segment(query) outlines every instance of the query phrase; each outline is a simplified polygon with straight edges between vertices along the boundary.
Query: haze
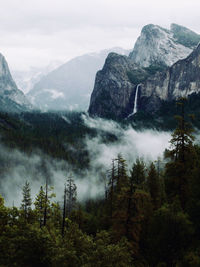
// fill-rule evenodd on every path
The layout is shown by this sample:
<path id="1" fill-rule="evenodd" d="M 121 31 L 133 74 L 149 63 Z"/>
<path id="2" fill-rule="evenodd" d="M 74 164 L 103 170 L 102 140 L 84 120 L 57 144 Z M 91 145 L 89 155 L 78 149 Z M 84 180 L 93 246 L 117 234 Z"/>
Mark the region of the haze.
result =
<path id="1" fill-rule="evenodd" d="M 125 0 L 121 1 L 111 0 L 74 0 L 76 1 L 62 0 L 53 1 L 45 0 L 9 0 L 5 1 L 1 0 L 0 19 L 1 26 L 0 31 L 0 51 L 6 58 L 11 68 L 15 70 L 26 70 L 30 67 L 42 67 L 48 65 L 50 61 L 59 60 L 65 62 L 74 57 L 79 55 L 104 49 L 119 46 L 124 48 L 131 49 L 143 26 L 149 23 L 157 24 L 169 28 L 171 22 L 180 24 L 200 33 L 199 15 L 200 3 L 198 0 L 185 1 L 187 0 L 175 1 L 170 0 L 166 2 L 156 0 L 152 1 L 143 0 L 139 1 Z"/>

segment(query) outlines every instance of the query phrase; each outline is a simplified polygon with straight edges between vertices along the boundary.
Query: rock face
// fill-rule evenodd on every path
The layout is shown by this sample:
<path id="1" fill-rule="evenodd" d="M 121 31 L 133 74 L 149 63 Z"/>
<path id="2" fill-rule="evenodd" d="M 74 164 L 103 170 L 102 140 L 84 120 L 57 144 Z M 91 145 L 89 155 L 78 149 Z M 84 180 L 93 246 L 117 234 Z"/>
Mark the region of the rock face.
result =
<path id="1" fill-rule="evenodd" d="M 194 49 L 196 46 L 200 41 L 200 35 L 196 33 L 185 27 L 175 24 L 171 24 L 171 28 L 170 29 L 173 34 L 173 37 L 175 41 L 185 46 L 186 47 L 190 47 L 188 48 Z"/>
<path id="2" fill-rule="evenodd" d="M 115 53 L 110 53 L 107 58 L 103 68 L 101 71 L 97 72 L 94 89 L 91 96 L 89 111 L 89 115 L 112 118 L 122 118 L 128 116 L 132 111 L 132 106 L 131 104 L 134 100 L 136 88 L 136 85 L 131 82 L 129 75 L 129 73 L 134 73 L 140 70 L 137 65 L 132 62 L 128 57 L 119 55 Z M 142 74 L 145 71 L 141 70 Z"/>
<path id="3" fill-rule="evenodd" d="M 8 65 L 3 55 L 1 53 L 0 55 L 0 109 L 1 111 L 12 112 L 16 112 L 28 110 L 32 107 L 31 106 L 30 104 L 23 93 L 18 89 L 14 81 L 13 80 L 9 70 Z"/>
<path id="4" fill-rule="evenodd" d="M 65 109 L 74 110 L 87 110 L 89 103 L 91 93 L 94 86 L 94 81 L 96 72 L 102 67 L 109 52 L 111 51 L 126 54 L 128 55 L 130 51 L 119 48 L 113 48 L 110 50 L 104 50 L 98 53 L 85 54 L 85 55 L 75 58 L 71 60 L 57 68 L 53 71 L 49 73 L 36 83 L 31 91 L 27 95 L 28 98 L 34 106 L 43 110 L 67 110 Z"/>
<path id="5" fill-rule="evenodd" d="M 129 57 L 137 64 L 142 67 L 146 67 L 157 64 L 170 66 L 180 59 L 187 57 L 189 55 L 200 40 L 200 36 L 186 28 L 176 24 L 172 24 L 170 30 L 165 29 L 156 25 L 150 24 L 143 27 L 140 37 L 137 40 L 135 44 L 134 48 Z M 194 41 L 189 41 L 192 39 Z"/>
<path id="6" fill-rule="evenodd" d="M 186 97 L 193 93 L 200 93 L 200 43 L 197 47 L 186 59 L 180 60 L 173 65 L 166 71 L 162 73 L 158 73 L 154 76 L 146 80 L 146 82 L 142 84 L 140 90 L 139 109 L 144 110 L 148 112 L 153 112 L 159 108 L 161 101 L 168 101 L 182 97 Z"/>
<path id="7" fill-rule="evenodd" d="M 162 101 L 168 101 L 183 96 L 187 96 L 194 92 L 199 92 L 200 88 L 199 83 L 200 78 L 199 71 L 200 60 L 199 55 L 200 46 L 197 46 L 200 36 L 186 28 L 175 24 L 171 24 L 171 29 L 167 30 L 151 24 L 144 27 L 141 34 L 136 43 L 134 49 L 128 57 L 120 56 L 116 54 L 110 54 L 106 60 L 103 69 L 97 73 L 93 92 L 91 96 L 89 111 L 89 115 L 110 118 L 125 118 L 134 113 L 134 106 L 137 102 L 137 111 L 141 110 L 152 113 L 159 109 Z M 136 88 L 138 88 L 137 98 L 135 101 Z M 137 87 L 138 83 L 141 86 Z"/>

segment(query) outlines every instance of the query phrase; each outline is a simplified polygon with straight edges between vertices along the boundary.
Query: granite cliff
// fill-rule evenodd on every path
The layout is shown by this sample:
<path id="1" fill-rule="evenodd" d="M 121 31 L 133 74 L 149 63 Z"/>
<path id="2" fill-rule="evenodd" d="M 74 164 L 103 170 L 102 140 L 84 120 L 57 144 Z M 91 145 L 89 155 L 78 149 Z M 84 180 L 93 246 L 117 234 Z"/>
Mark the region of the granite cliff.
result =
<path id="1" fill-rule="evenodd" d="M 199 84 L 199 73 L 200 61 L 199 57 L 200 45 L 196 46 L 200 40 L 200 36 L 186 28 L 172 23 L 170 30 L 164 29 L 158 26 L 150 24 L 146 26 L 142 29 L 141 35 L 138 39 L 133 50 L 128 57 L 112 53 L 106 59 L 103 69 L 97 73 L 93 92 L 91 96 L 89 111 L 89 115 L 110 118 L 126 118 L 131 115 L 140 110 L 153 113 L 154 111 L 158 110 L 162 101 L 170 101 L 174 99 L 194 93 L 198 93 L 200 89 Z M 137 104 L 137 110 L 133 107 Z"/>
<path id="2" fill-rule="evenodd" d="M 171 24 L 170 30 L 161 27 L 157 25 L 150 24 L 143 27 L 140 37 L 136 41 L 133 51 L 129 55 L 130 59 L 142 67 L 147 67 L 153 64 L 165 65 L 170 66 L 180 59 L 187 57 L 192 51 L 200 40 L 200 36 L 192 31 L 182 26 L 175 24 Z"/>
<path id="3" fill-rule="evenodd" d="M 28 110 L 32 107 L 31 106 L 30 104 L 23 93 L 23 92 L 18 89 L 10 73 L 8 65 L 3 55 L 1 53 L 0 55 L 0 110 L 6 112 L 18 112 Z"/>
<path id="4" fill-rule="evenodd" d="M 149 112 L 153 112 L 159 108 L 161 101 L 170 101 L 182 97 L 186 97 L 194 93 L 198 94 L 200 91 L 200 43 L 195 50 L 185 59 L 178 61 L 165 71 L 160 73 L 158 73 L 154 76 L 149 78 L 141 85 L 140 90 L 140 98 L 138 99 L 139 105 L 139 109 Z"/>
<path id="5" fill-rule="evenodd" d="M 136 74 L 137 77 L 139 74 L 142 76 L 146 73 L 145 70 L 141 69 L 126 56 L 119 55 L 115 53 L 110 53 L 106 60 L 103 68 L 101 71 L 97 72 L 94 89 L 91 96 L 89 111 L 89 115 L 112 118 L 120 118 L 127 117 L 131 112 L 132 107 L 132 103 L 135 97 L 135 85 L 131 80 L 131 75 Z"/>

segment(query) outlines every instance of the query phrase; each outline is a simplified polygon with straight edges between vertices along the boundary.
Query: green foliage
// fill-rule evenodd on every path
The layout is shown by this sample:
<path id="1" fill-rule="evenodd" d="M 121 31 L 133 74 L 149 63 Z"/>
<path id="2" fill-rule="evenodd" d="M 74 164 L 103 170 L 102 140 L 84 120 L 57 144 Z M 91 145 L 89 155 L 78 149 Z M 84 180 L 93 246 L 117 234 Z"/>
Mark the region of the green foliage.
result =
<path id="1" fill-rule="evenodd" d="M 186 121 L 185 114 L 185 108 L 184 110 L 185 101 L 183 98 L 180 103 L 181 109 L 181 115 L 177 117 L 178 123 L 177 127 L 173 133 L 171 141 L 170 140 L 171 145 L 171 149 L 165 152 L 165 156 L 171 158 L 170 162 L 166 164 L 166 174 L 165 172 L 166 180 L 166 188 L 167 192 L 171 199 L 177 196 L 179 197 L 183 208 L 186 206 L 190 196 L 190 188 L 189 184 L 190 184 L 191 177 L 196 168 L 197 162 L 197 156 L 193 144 L 194 137 L 192 136 L 193 129 L 190 124 Z"/>
<path id="2" fill-rule="evenodd" d="M 142 160 L 138 158 L 137 160 L 136 158 L 136 162 L 133 165 L 131 172 L 131 180 L 136 186 L 140 188 L 144 187 L 145 177 L 146 179 L 145 174 L 145 165 L 143 161 L 144 160 Z"/>
<path id="3" fill-rule="evenodd" d="M 162 64 L 154 64 L 156 65 L 151 65 L 142 69 L 137 69 L 133 71 L 128 71 L 127 74 L 128 77 L 131 82 L 132 83 L 136 85 L 137 84 L 139 84 L 145 81 L 149 77 L 156 74 L 156 72 L 161 72 L 166 70 L 167 66 L 166 66 Z"/>
<path id="4" fill-rule="evenodd" d="M 121 239 L 120 242 L 113 244 L 112 241 L 111 237 L 108 232 L 104 231 L 97 233 L 97 235 L 95 239 L 95 248 L 93 262 L 94 262 L 96 266 L 106 266 L 110 267 L 114 266 L 123 267 L 133 266 L 132 263 L 131 255 L 130 250 L 130 245 L 125 238 Z"/>
<path id="5" fill-rule="evenodd" d="M 143 68 L 148 72 L 149 75 L 155 75 L 157 71 L 158 72 L 162 72 L 166 70 L 167 68 L 167 66 L 162 64 L 153 64 L 155 65 L 151 65 L 148 67 Z"/>
<path id="6" fill-rule="evenodd" d="M 131 72 L 129 70 L 127 73 L 128 79 L 129 77 L 130 82 L 136 85 L 143 82 L 147 79 L 148 75 L 144 70 L 140 69 L 137 69 Z"/>
<path id="7" fill-rule="evenodd" d="M 134 128 L 143 130 L 145 128 L 155 129 L 167 131 L 170 130 L 170 131 L 175 129 L 177 125 L 176 121 L 174 117 L 178 114 L 180 114 L 180 108 L 181 107 L 177 106 L 177 101 L 173 100 L 174 101 L 161 101 L 161 105 L 159 109 L 160 110 L 158 110 L 152 114 L 148 112 L 140 111 L 135 114 L 134 118 L 127 119 L 127 123 L 130 123 L 132 119 L 133 120 L 132 124 Z M 185 112 L 188 116 L 188 118 L 186 118 L 187 122 L 190 116 L 190 121 L 192 121 L 192 124 L 195 128 L 200 129 L 200 94 L 192 93 L 194 94 L 189 95 L 184 105 L 185 107 Z"/>
<path id="8" fill-rule="evenodd" d="M 45 220 L 47 220 L 50 216 L 52 210 L 51 205 L 51 198 L 55 197 L 55 194 L 52 192 L 51 191 L 53 190 L 53 187 L 47 188 L 48 192 L 47 196 L 42 186 L 41 186 L 38 194 L 34 203 L 35 207 L 35 214 L 40 226 L 41 227 L 45 225 Z M 50 191 L 51 193 L 49 194 Z"/>
<path id="9" fill-rule="evenodd" d="M 53 251 L 53 243 L 49 236 L 48 232 L 43 230 L 39 229 L 33 225 L 27 225 L 17 225 L 11 226 L 7 225 L 5 229 L 1 234 L 0 239 L 0 245 L 1 249 L 0 254 L 0 265 L 3 266 L 51 266 L 51 259 Z"/>
<path id="10" fill-rule="evenodd" d="M 200 147 L 193 144 L 192 128 L 188 123 L 187 113 L 189 109 L 188 102 L 181 103 L 181 110 L 176 128 L 172 135 L 170 150 L 166 153 L 169 159 L 161 164 L 162 158 L 157 163 L 157 169 L 153 163 L 146 167 L 142 160 L 138 158 L 129 172 L 126 161 L 120 154 L 113 160 L 110 172 L 104 177 L 105 187 L 105 198 L 97 199 L 89 199 L 83 203 L 75 203 L 76 197 L 76 187 L 72 179 L 68 181 L 68 187 L 69 212 L 64 218 L 64 224 L 62 224 L 62 212 L 59 204 L 53 201 L 54 196 L 47 183 L 49 172 L 44 159 L 38 171 L 46 178 L 46 188 L 41 187 L 35 201 L 35 207 L 30 211 L 31 200 L 29 183 L 25 184 L 23 188 L 23 198 L 21 207 L 5 207 L 4 200 L 0 195 L 0 266 L 83 266 L 88 267 L 99 266 L 165 266 L 169 267 L 176 266 L 199 266 L 200 260 Z M 56 157 L 71 161 L 70 157 L 63 154 L 61 146 L 59 151 L 59 144 L 64 140 L 77 148 L 83 148 L 81 141 L 85 134 L 92 136 L 96 135 L 81 123 L 80 114 L 70 115 L 73 122 L 62 126 L 62 122 L 57 115 L 48 114 L 44 115 L 36 114 L 32 117 L 25 113 L 22 121 L 4 114 L 0 120 L 0 129 L 4 142 L 8 143 L 10 147 L 21 147 L 27 142 L 24 150 L 28 153 L 34 148 L 34 144 L 42 141 L 47 133 L 52 146 L 50 151 L 46 143 L 42 145 L 41 149 Z M 75 131 L 75 127 L 71 125 L 76 122 L 79 126 L 81 132 L 71 135 L 70 130 Z M 25 140 L 18 144 L 16 139 L 27 135 Z M 103 133 L 106 141 L 114 141 L 115 137 L 108 137 Z M 84 167 L 84 159 L 78 164 L 74 161 L 75 166 Z M 7 167 L 2 164 L 0 168 L 2 174 Z M 174 105 L 171 112 L 176 112 L 178 106 Z M 33 129 L 28 129 L 27 120 L 32 125 Z M 46 209 L 46 224 L 44 224 L 45 207 Z M 198 101 L 194 99 L 194 105 L 198 105 Z M 167 110 L 167 106 L 163 105 L 163 111 Z M 62 235 L 62 226 L 64 226 L 64 235 Z M 17 120 L 21 126 L 18 128 Z M 65 127 L 68 127 L 67 135 Z"/>
<path id="11" fill-rule="evenodd" d="M 148 176 L 147 178 L 148 186 L 152 200 L 153 205 L 155 209 L 158 209 L 160 207 L 161 203 L 161 187 L 158 174 L 156 170 L 155 165 L 152 163 L 150 166 Z"/>
<path id="12" fill-rule="evenodd" d="M 31 191 L 29 183 L 26 181 L 22 191 L 23 197 L 21 207 L 25 220 L 27 220 L 29 218 L 31 210 L 31 206 L 32 202 L 31 197 Z"/>
<path id="13" fill-rule="evenodd" d="M 149 261 L 153 266 L 157 266 L 157 264 L 162 262 L 167 264 L 167 266 L 176 266 L 175 264 L 182 259 L 184 255 L 192 240 L 193 236 L 193 229 L 192 224 L 187 215 L 181 212 L 175 213 L 171 210 L 169 206 L 163 206 L 155 212 L 150 222 L 149 227 L 147 238 L 148 256 L 147 256 Z"/>

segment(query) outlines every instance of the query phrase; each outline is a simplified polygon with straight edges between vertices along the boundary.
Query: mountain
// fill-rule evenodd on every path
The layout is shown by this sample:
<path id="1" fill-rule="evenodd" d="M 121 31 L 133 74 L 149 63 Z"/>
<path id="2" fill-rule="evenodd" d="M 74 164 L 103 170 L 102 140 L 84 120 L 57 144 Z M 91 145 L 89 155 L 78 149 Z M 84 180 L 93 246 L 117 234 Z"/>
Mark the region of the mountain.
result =
<path id="1" fill-rule="evenodd" d="M 46 75 L 50 72 L 57 68 L 64 63 L 60 61 L 55 60 L 57 61 L 53 61 L 48 65 L 44 68 L 42 68 L 30 67 L 30 69 L 26 71 L 15 70 L 11 70 L 12 76 L 16 83 L 18 88 L 24 92 L 26 94 L 31 90 L 33 89 L 34 85 L 38 82 Z"/>
<path id="2" fill-rule="evenodd" d="M 109 118 L 126 118 L 136 112 L 136 108 L 141 111 L 153 112 L 159 108 L 162 101 L 167 101 L 199 91 L 198 78 L 198 61 L 197 57 L 199 46 L 193 52 L 192 48 L 196 46 L 200 40 L 200 36 L 186 28 L 175 24 L 171 24 L 171 29 L 167 30 L 155 25 L 149 24 L 142 29 L 141 35 L 138 39 L 133 50 L 128 57 L 115 54 L 108 55 L 107 59 L 102 70 L 97 72 L 94 89 L 90 99 L 89 114 L 92 116 L 97 116 Z M 186 57 L 186 59 L 181 58 Z"/>
<path id="3" fill-rule="evenodd" d="M 186 97 L 194 93 L 198 94 L 200 91 L 200 43 L 197 47 L 186 59 L 180 60 L 174 64 L 168 69 L 164 72 L 158 73 L 154 76 L 147 79 L 140 87 L 140 97 L 138 98 L 139 108 L 141 110 L 149 112 L 153 112 L 158 109 L 162 101 L 170 101 L 182 97 Z"/>
<path id="4" fill-rule="evenodd" d="M 103 69 L 101 71 L 97 72 L 94 89 L 92 93 L 90 102 L 89 111 L 90 115 L 110 118 L 119 117 L 126 117 L 131 111 L 131 104 L 135 96 L 135 85 L 130 78 L 130 74 L 137 73 L 138 76 L 140 71 L 141 76 L 147 73 L 143 70 L 138 68 L 138 65 L 125 56 L 119 55 L 115 53 L 110 53 L 107 58 L 104 65 Z"/>
<path id="5" fill-rule="evenodd" d="M 15 112 L 26 111 L 30 109 L 31 105 L 23 93 L 23 92 L 18 89 L 10 73 L 10 71 L 7 63 L 3 55 L 1 53 L 0 56 L 0 110 L 6 112 Z"/>
<path id="6" fill-rule="evenodd" d="M 200 40 L 200 36 L 192 31 L 182 26 L 175 24 L 171 24 L 170 30 L 161 27 L 153 24 L 150 24 L 143 27 L 140 37 L 136 41 L 134 48 L 129 57 L 137 64 L 142 67 L 148 67 L 155 64 L 164 65 L 170 66 L 177 61 L 186 57 L 190 54 Z"/>
<path id="7" fill-rule="evenodd" d="M 39 108 L 43 110 L 65 110 L 67 109 L 72 110 L 76 109 L 83 110 L 87 110 L 89 103 L 90 96 L 94 85 L 94 81 L 96 72 L 102 67 L 107 56 L 111 51 L 115 51 L 121 54 L 127 54 L 131 52 L 120 48 L 113 48 L 109 50 L 104 50 L 98 53 L 94 53 L 88 54 L 74 58 L 58 68 L 48 74 L 39 81 L 27 95 L 32 104 Z"/>

